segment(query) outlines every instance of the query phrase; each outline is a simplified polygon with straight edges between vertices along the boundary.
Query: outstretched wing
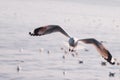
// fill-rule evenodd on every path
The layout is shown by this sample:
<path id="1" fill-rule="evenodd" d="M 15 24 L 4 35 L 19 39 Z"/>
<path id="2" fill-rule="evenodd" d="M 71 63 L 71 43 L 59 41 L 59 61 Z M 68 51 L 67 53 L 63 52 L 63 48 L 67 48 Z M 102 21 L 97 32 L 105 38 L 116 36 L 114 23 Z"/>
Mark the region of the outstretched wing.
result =
<path id="1" fill-rule="evenodd" d="M 110 53 L 100 42 L 93 38 L 90 38 L 86 39 L 80 39 L 77 41 L 82 41 L 84 43 L 89 44 L 93 44 L 97 49 L 105 60 L 106 60 L 111 64 L 115 64 L 115 62 L 114 62 L 111 54 Z"/>
<path id="2" fill-rule="evenodd" d="M 55 32 L 60 32 L 66 36 L 66 37 L 70 37 L 60 26 L 56 25 L 46 25 L 48 26 L 43 26 L 35 29 L 33 33 L 29 32 L 30 35 L 33 36 L 39 36 L 49 34 Z"/>

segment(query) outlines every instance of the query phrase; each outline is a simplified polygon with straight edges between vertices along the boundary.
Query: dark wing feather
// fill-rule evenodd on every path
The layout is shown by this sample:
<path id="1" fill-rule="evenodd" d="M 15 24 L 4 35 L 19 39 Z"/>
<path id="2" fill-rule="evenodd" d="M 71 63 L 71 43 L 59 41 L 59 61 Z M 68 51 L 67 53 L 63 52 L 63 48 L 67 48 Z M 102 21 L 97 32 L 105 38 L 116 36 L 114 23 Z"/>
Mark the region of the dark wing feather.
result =
<path id="1" fill-rule="evenodd" d="M 66 37 L 70 37 L 60 26 L 56 25 L 46 25 L 48 26 L 43 26 L 35 29 L 34 32 L 34 33 L 29 32 L 30 35 L 33 36 L 39 36 L 49 34 L 55 32 L 60 32 L 66 36 Z"/>
<path id="2" fill-rule="evenodd" d="M 106 60 L 111 64 L 116 64 L 113 62 L 111 62 L 112 58 L 112 55 L 110 53 L 100 42 L 93 38 L 90 38 L 86 39 L 81 39 L 77 41 L 81 41 L 87 44 L 93 44 L 100 53 L 105 60 Z"/>

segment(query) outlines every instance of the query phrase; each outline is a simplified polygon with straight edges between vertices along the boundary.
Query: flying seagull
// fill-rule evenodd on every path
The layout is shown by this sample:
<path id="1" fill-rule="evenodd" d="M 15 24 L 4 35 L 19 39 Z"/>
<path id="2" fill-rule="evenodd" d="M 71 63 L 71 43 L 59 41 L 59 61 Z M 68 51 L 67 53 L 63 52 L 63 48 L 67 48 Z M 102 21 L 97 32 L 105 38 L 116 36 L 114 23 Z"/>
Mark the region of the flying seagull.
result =
<path id="1" fill-rule="evenodd" d="M 77 46 L 78 42 L 82 42 L 86 44 L 93 44 L 104 59 L 108 62 L 113 65 L 115 64 L 115 60 L 110 53 L 103 45 L 103 44 L 98 41 L 97 40 L 93 38 L 81 39 L 76 39 L 72 37 L 71 37 L 58 25 L 49 25 L 45 26 L 42 26 L 33 30 L 35 31 L 33 33 L 29 32 L 30 35 L 33 36 L 40 36 L 52 33 L 56 32 L 60 32 L 61 33 L 67 37 L 69 38 L 69 42 L 68 40 L 69 46 L 72 48 L 69 48 L 69 52 L 70 50 L 71 52 L 75 50 L 73 49 Z"/>

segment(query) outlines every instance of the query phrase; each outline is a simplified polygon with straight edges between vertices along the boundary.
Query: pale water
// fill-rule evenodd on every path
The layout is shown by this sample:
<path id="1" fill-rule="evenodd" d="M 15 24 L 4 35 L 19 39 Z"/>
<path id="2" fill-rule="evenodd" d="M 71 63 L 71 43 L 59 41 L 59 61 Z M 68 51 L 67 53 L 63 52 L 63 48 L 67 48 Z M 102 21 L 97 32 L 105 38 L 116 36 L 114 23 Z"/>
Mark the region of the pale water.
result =
<path id="1" fill-rule="evenodd" d="M 120 80 L 120 66 L 116 65 L 110 65 L 108 62 L 106 66 L 101 66 L 101 61 L 105 61 L 96 50 L 94 46 L 90 45 L 83 45 L 89 50 L 87 51 L 77 49 L 78 55 L 74 57 L 70 54 L 65 54 L 61 48 L 69 49 L 65 45 L 68 40 L 63 34 L 57 33 L 52 34 L 39 37 L 31 37 L 28 33 L 36 28 L 40 26 L 51 24 L 56 24 L 61 26 L 70 35 L 79 38 L 95 38 L 100 41 L 104 41 L 104 45 L 119 62 L 120 60 L 120 53 L 119 55 L 120 49 L 120 11 L 119 0 L 111 0 L 107 3 L 106 1 L 102 6 L 103 0 L 96 2 L 93 0 L 90 2 L 86 0 L 85 1 L 71 0 L 69 1 L 59 0 L 12 0 L 1 0 L 0 3 L 0 80 Z M 114 77 L 109 77 L 109 72 L 115 73 Z M 83 60 L 83 64 L 79 64 L 79 60 Z M 65 59 L 63 59 L 63 55 L 65 55 Z"/>

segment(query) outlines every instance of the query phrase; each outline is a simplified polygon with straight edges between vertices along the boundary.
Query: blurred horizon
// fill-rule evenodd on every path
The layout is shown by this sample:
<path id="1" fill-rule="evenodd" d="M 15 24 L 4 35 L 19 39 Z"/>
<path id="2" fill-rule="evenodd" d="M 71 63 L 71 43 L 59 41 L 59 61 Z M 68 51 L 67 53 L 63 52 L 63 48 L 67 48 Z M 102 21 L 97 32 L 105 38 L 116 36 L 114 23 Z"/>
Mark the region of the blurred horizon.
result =
<path id="1" fill-rule="evenodd" d="M 59 33 L 55 33 L 39 37 L 32 37 L 28 34 L 36 28 L 41 26 L 50 25 L 58 25 L 62 27 L 70 36 L 77 37 L 78 39 L 89 38 L 94 38 L 100 41 L 104 41 L 103 45 L 109 50 L 113 57 L 117 58 L 120 62 L 119 54 L 120 48 L 120 37 L 119 39 L 120 31 L 120 0 L 0 0 L 0 69 L 0 80 L 59 80 L 97 80 L 120 80 L 120 69 L 118 65 L 113 66 L 107 63 L 107 66 L 101 66 L 100 62 L 105 61 L 92 45 L 84 45 L 89 50 L 87 51 L 77 49 L 78 55 L 74 57 L 70 54 L 65 55 L 65 51 L 62 51 L 61 48 L 65 48 L 67 52 L 68 48 L 64 44 L 69 40 L 65 36 Z M 115 77 L 109 77 L 109 72 L 115 73 Z M 79 60 L 83 60 L 83 64 L 79 64 Z M 19 66 L 21 68 L 19 72 L 18 70 Z M 63 56 L 66 56 L 65 59 L 63 59 Z"/>

